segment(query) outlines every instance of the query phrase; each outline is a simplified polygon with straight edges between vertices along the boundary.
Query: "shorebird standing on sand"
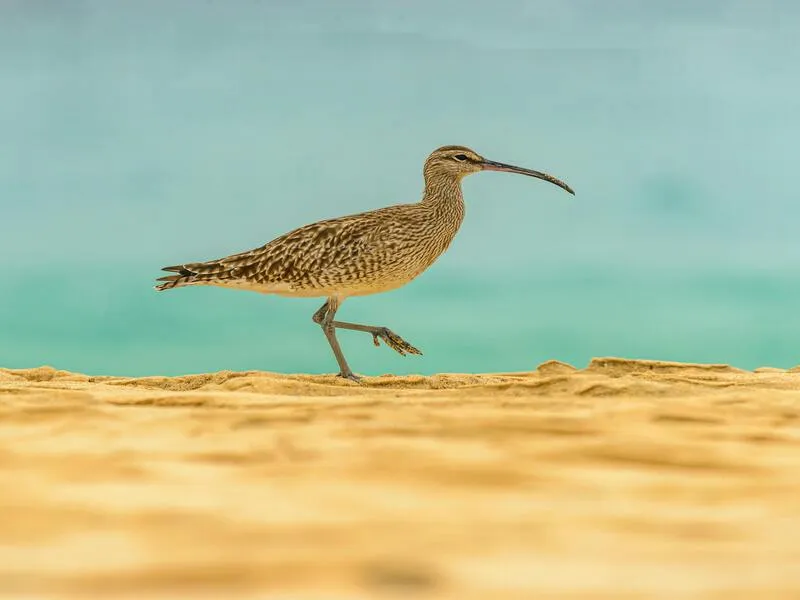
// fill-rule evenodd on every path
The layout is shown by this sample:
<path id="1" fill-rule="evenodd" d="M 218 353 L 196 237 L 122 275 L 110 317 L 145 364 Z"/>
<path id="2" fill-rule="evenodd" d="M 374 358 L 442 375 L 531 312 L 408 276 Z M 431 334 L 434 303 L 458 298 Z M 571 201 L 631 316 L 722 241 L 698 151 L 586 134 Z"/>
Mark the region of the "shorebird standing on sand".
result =
<path id="1" fill-rule="evenodd" d="M 430 153 L 424 165 L 424 192 L 420 202 L 393 206 L 314 223 L 298 228 L 258 248 L 216 260 L 165 267 L 164 271 L 177 273 L 158 279 L 157 291 L 198 284 L 233 288 L 292 297 L 326 297 L 326 302 L 313 315 L 313 321 L 321 326 L 339 366 L 339 376 L 356 382 L 360 379 L 349 367 L 335 335 L 336 328 L 371 333 L 375 346 L 381 340 L 400 354 L 422 354 L 419 350 L 386 327 L 356 324 L 334 320 L 336 312 L 346 298 L 383 292 L 401 287 L 420 275 L 449 247 L 462 222 L 465 210 L 460 181 L 467 175 L 485 170 L 518 173 L 547 181 L 575 194 L 567 184 L 547 174 L 485 159 L 471 149 L 461 146 L 444 146 Z"/>

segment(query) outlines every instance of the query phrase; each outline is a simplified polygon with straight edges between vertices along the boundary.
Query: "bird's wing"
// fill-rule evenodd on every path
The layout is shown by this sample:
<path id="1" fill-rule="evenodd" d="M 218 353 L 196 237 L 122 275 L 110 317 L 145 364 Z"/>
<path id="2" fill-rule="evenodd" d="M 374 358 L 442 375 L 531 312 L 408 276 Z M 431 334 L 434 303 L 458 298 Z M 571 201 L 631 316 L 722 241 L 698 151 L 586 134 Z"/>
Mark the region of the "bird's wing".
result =
<path id="1" fill-rule="evenodd" d="M 243 280 L 260 284 L 279 283 L 297 284 L 304 283 L 321 283 L 320 279 L 355 269 L 369 269 L 371 258 L 381 247 L 382 231 L 392 224 L 375 211 L 316 222 L 291 231 L 258 248 L 211 261 L 165 267 L 164 270 L 214 281 L 228 281 Z"/>

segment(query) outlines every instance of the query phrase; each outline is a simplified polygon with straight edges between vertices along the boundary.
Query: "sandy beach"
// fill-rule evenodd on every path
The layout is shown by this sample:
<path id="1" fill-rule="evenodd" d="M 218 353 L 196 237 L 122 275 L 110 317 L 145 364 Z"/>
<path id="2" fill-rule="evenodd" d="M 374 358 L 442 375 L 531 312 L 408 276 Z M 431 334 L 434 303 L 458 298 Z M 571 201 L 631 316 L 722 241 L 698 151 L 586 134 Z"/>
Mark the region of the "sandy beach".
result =
<path id="1" fill-rule="evenodd" d="M 695 365 L 607 358 L 593 360 L 584 370 L 550 361 L 526 373 L 366 378 L 361 386 L 332 377 L 225 372 L 169 378 L 93 377 L 51 369 L 0 370 L 0 598 L 275 598 L 296 600 L 383 598 L 525 599 L 538 598 L 685 598 L 766 599 L 800 598 L 800 370 L 759 369 L 753 373 L 722 365 Z"/>

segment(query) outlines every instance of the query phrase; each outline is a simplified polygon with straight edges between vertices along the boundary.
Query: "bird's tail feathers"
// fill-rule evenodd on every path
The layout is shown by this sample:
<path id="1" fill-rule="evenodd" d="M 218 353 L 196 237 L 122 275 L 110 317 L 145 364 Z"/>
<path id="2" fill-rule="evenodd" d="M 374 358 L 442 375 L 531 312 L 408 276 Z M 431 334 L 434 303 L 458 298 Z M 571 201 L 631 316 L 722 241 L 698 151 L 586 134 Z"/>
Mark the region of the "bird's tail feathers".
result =
<path id="1" fill-rule="evenodd" d="M 174 275 L 170 275 L 159 278 L 155 281 L 164 282 L 154 287 L 158 291 L 162 291 L 178 287 L 182 287 L 190 285 L 199 285 L 206 284 L 214 279 L 219 270 L 219 265 L 204 263 L 196 263 L 192 264 L 188 264 L 163 267 L 163 271 L 175 273 Z"/>

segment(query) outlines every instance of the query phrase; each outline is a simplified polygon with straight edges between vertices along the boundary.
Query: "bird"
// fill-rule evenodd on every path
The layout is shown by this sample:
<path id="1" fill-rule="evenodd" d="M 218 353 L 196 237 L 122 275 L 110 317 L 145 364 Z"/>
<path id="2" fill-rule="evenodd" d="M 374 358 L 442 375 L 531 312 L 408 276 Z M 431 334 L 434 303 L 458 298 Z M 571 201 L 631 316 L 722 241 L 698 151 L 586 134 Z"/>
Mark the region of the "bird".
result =
<path id="1" fill-rule="evenodd" d="M 545 173 L 487 159 L 466 146 L 446 145 L 431 152 L 423 166 L 424 191 L 420 200 L 413 203 L 399 204 L 350 215 L 318 221 L 295 229 L 257 248 L 214 260 L 163 267 L 162 271 L 173 273 L 159 278 L 155 289 L 159 291 L 182 287 L 203 285 L 245 290 L 288 297 L 325 298 L 324 304 L 312 315 L 312 321 L 320 326 L 329 344 L 339 368 L 338 376 L 356 383 L 362 379 L 351 370 L 336 336 L 336 329 L 353 330 L 372 334 L 374 345 L 379 346 L 379 340 L 403 356 L 408 354 L 421 355 L 421 351 L 387 327 L 337 321 L 334 316 L 347 298 L 386 292 L 408 284 L 429 268 L 448 248 L 459 230 L 465 215 L 465 205 L 461 187 L 463 177 L 483 171 L 496 171 L 521 174 L 551 183 L 574 195 L 574 191 L 565 182 Z"/>

